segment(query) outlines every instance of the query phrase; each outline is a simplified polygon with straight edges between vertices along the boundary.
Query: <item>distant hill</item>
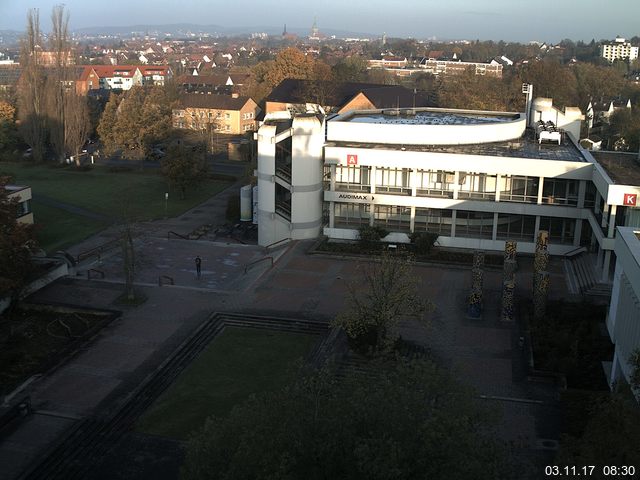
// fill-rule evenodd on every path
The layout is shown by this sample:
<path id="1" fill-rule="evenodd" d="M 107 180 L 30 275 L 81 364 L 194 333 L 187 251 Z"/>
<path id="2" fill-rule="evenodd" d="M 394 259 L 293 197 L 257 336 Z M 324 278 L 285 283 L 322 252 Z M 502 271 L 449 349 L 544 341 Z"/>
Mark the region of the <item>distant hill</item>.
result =
<path id="1" fill-rule="evenodd" d="M 170 34 L 172 36 L 182 37 L 192 34 L 203 34 L 224 36 L 247 35 L 256 32 L 262 32 L 272 35 L 278 35 L 282 33 L 283 26 L 278 27 L 270 26 L 244 26 L 238 27 L 214 25 L 201 25 L 185 23 L 178 24 L 156 25 L 141 24 L 128 26 L 106 26 L 90 27 L 73 29 L 73 33 L 81 35 L 107 35 L 122 36 L 134 33 L 141 34 L 147 34 L 155 36 Z M 322 33 L 329 36 L 334 35 L 339 38 L 354 37 L 375 37 L 374 34 L 331 29 L 321 29 Z M 309 35 L 310 27 L 306 28 L 292 27 L 287 26 L 287 32 L 303 36 Z"/>

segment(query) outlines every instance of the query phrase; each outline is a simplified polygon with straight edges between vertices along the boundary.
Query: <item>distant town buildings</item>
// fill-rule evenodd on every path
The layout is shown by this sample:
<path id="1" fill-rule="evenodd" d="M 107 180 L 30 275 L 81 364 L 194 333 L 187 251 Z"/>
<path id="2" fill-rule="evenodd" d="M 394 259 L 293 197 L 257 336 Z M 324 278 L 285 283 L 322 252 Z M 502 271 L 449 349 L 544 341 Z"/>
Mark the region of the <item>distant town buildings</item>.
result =
<path id="1" fill-rule="evenodd" d="M 610 62 L 614 62 L 616 60 L 627 60 L 632 61 L 637 59 L 639 54 L 639 47 L 633 46 L 622 37 L 616 37 L 614 43 L 606 44 L 602 44 L 600 47 L 600 52 L 601 56 Z"/>
<path id="2" fill-rule="evenodd" d="M 198 130 L 206 130 L 228 134 L 242 134 L 256 130 L 256 118 L 260 111 L 259 107 L 251 98 L 237 95 L 222 95 L 195 93 L 181 95 L 180 100 L 180 107 L 172 110 L 172 123 L 175 128 Z"/>

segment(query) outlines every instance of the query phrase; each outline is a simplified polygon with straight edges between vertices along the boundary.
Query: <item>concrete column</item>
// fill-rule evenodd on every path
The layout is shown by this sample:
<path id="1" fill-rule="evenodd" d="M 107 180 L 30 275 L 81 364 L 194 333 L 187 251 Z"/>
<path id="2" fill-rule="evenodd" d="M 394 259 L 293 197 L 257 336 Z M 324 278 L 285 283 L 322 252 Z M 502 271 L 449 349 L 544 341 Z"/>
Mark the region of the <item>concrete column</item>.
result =
<path id="1" fill-rule="evenodd" d="M 598 190 L 597 189 L 595 195 L 594 208 L 594 212 L 597 214 L 600 210 L 600 204 L 601 196 Z"/>
<path id="2" fill-rule="evenodd" d="M 369 226 L 373 227 L 374 225 L 375 209 L 375 205 L 373 204 L 369 204 L 370 211 Z"/>
<path id="3" fill-rule="evenodd" d="M 614 355 L 612 363 L 610 378 L 610 387 L 613 388 L 617 382 L 620 375 L 620 369 L 619 365 L 617 349 L 614 350 Z"/>
<path id="4" fill-rule="evenodd" d="M 580 241 L 582 233 L 583 221 L 582 219 L 576 219 L 574 235 L 573 244 L 576 248 L 580 245 Z"/>
<path id="5" fill-rule="evenodd" d="M 458 199 L 459 187 L 460 187 L 459 182 L 460 174 L 459 176 L 459 171 L 455 171 L 454 174 L 453 195 L 453 199 L 456 200 Z M 455 210 L 454 213 L 455 215 Z"/>
<path id="6" fill-rule="evenodd" d="M 335 214 L 334 207 L 335 203 L 331 200 L 329 203 L 329 227 L 331 228 L 335 228 Z"/>
<path id="7" fill-rule="evenodd" d="M 540 229 L 540 216 L 536 216 L 534 231 L 534 236 L 532 240 L 531 238 L 531 241 L 535 242 L 538 237 L 538 233 Z"/>
<path id="8" fill-rule="evenodd" d="M 601 223 L 601 227 L 607 227 L 609 219 L 609 205 L 605 202 L 603 206 L 602 217 Z"/>
<path id="9" fill-rule="evenodd" d="M 410 232 L 412 232 L 412 234 L 415 230 L 415 212 L 416 208 L 415 206 L 411 206 L 410 209 Z"/>
<path id="10" fill-rule="evenodd" d="M 497 174 L 496 179 L 496 189 L 494 201 L 497 202 L 501 201 L 500 200 L 500 191 L 501 177 L 503 177 L 499 174 Z"/>
<path id="11" fill-rule="evenodd" d="M 451 229 L 451 237 L 455 239 L 456 221 L 457 216 L 457 212 L 456 210 L 452 210 L 452 214 L 451 221 L 452 222 Z"/>
<path id="12" fill-rule="evenodd" d="M 335 191 L 336 177 L 336 165 L 331 165 L 330 168 L 330 189 L 331 191 Z"/>
<path id="13" fill-rule="evenodd" d="M 615 233 L 616 216 L 617 210 L 617 205 L 611 205 L 610 209 L 609 220 L 608 229 L 608 233 L 607 237 L 609 238 L 613 238 Z"/>
<path id="14" fill-rule="evenodd" d="M 539 177 L 539 184 L 537 196 L 537 203 L 538 205 L 542 204 L 542 200 L 544 183 L 544 177 L 540 176 L 542 177 Z"/>
<path id="15" fill-rule="evenodd" d="M 609 282 L 609 272 L 611 257 L 611 250 L 606 250 L 604 254 L 604 263 L 603 263 L 601 280 L 604 284 Z"/>
<path id="16" fill-rule="evenodd" d="M 375 166 L 371 166 L 370 178 L 371 184 L 371 192 L 372 194 L 375 193 L 376 177 L 377 173 L 376 168 Z"/>
<path id="17" fill-rule="evenodd" d="M 596 261 L 596 269 L 600 269 L 602 266 L 604 251 L 602 247 L 598 244 L 598 249 Z"/>
<path id="18" fill-rule="evenodd" d="M 417 195 L 417 174 L 415 169 L 410 169 L 409 178 L 409 184 L 411 188 L 411 195 L 414 197 L 418 196 Z"/>
<path id="19" fill-rule="evenodd" d="M 584 208 L 585 199 L 586 195 L 586 181 L 584 180 L 580 180 L 579 182 L 578 195 L 578 199 L 577 208 Z"/>
<path id="20" fill-rule="evenodd" d="M 498 219 L 498 212 L 494 213 L 493 221 L 492 240 L 495 241 L 496 241 L 497 237 Z"/>

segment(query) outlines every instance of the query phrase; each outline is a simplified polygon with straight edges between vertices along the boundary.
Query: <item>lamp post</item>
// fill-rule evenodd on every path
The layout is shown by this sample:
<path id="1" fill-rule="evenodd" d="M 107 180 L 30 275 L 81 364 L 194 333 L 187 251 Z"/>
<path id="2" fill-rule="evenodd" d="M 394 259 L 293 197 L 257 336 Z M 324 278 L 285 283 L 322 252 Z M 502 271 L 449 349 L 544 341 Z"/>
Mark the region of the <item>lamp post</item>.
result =
<path id="1" fill-rule="evenodd" d="M 168 210 L 168 203 L 169 193 L 167 192 L 166 191 L 164 196 L 165 200 L 165 218 L 169 217 L 168 216 L 167 212 Z"/>

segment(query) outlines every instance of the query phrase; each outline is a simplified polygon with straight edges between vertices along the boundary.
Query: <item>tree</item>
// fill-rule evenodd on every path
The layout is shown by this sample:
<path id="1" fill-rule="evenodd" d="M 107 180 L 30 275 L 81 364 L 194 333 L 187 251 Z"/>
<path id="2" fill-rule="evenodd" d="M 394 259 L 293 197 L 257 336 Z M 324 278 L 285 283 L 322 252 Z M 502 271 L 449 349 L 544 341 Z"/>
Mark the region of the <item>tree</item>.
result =
<path id="1" fill-rule="evenodd" d="M 640 348 L 636 348 L 633 352 L 628 361 L 631 368 L 630 381 L 630 385 L 633 391 L 640 393 Z"/>
<path id="2" fill-rule="evenodd" d="M 15 117 L 16 109 L 12 104 L 4 100 L 0 100 L 0 159 L 10 158 L 18 145 L 17 131 L 15 121 Z"/>
<path id="3" fill-rule="evenodd" d="M 525 66 L 520 73 L 521 81 L 527 83 L 534 85 L 534 95 L 537 96 L 553 98 L 555 104 L 561 106 L 576 106 L 580 103 L 577 93 L 577 81 L 573 72 L 569 67 L 561 65 L 556 61 L 548 60 L 531 62 Z"/>
<path id="4" fill-rule="evenodd" d="M 208 171 L 205 152 L 202 146 L 195 147 L 191 149 L 187 149 L 183 144 L 173 146 L 168 150 L 167 155 L 161 162 L 161 169 L 163 174 L 173 188 L 177 188 L 180 192 L 181 198 L 185 198 L 188 187 L 195 188 L 203 181 Z"/>
<path id="5" fill-rule="evenodd" d="M 18 300 L 20 292 L 32 270 L 31 261 L 31 251 L 35 246 L 33 226 L 20 223 L 16 220 L 18 201 L 8 197 L 9 193 L 6 187 L 10 180 L 8 176 L 0 176 L 0 260 L 0 297 L 9 296 L 13 305 Z"/>
<path id="6" fill-rule="evenodd" d="M 65 150 L 74 156 L 76 166 L 80 166 L 80 152 L 88 138 L 91 127 L 89 108 L 86 97 L 78 95 L 74 92 L 67 92 L 64 98 L 65 110 L 64 135 L 65 145 Z"/>
<path id="7" fill-rule="evenodd" d="M 111 94 L 98 123 L 96 130 L 99 136 L 104 149 L 108 155 L 116 151 L 118 147 L 118 143 L 116 137 L 116 125 L 118 118 L 118 108 L 121 100 L 121 96 L 117 94 Z"/>
<path id="8" fill-rule="evenodd" d="M 27 33 L 21 44 L 20 62 L 23 68 L 19 86 L 18 109 L 20 124 L 19 131 L 23 139 L 32 149 L 32 155 L 35 161 L 40 162 L 44 160 L 46 149 L 47 135 L 45 109 L 46 105 L 45 96 L 45 88 L 46 80 L 44 69 L 40 63 L 39 49 L 42 44 L 42 38 L 39 21 L 39 14 L 37 9 L 30 9 L 27 15 Z"/>
<path id="9" fill-rule="evenodd" d="M 416 282 L 411 274 L 411 262 L 394 254 L 383 254 L 378 262 L 370 263 L 360 273 L 358 282 L 349 285 L 349 307 L 332 321 L 332 325 L 343 329 L 355 347 L 362 350 L 371 349 L 384 352 L 393 348 L 399 338 L 397 326 L 402 318 L 413 317 L 425 323 L 424 315 L 430 304 L 419 295 Z"/>
<path id="10" fill-rule="evenodd" d="M 337 82 L 363 82 L 366 78 L 368 63 L 365 59 L 360 56 L 350 56 L 343 59 L 333 66 L 333 73 Z"/>
<path id="11" fill-rule="evenodd" d="M 300 376 L 290 385 L 280 391 L 255 396 L 235 408 L 227 418 L 215 417 L 208 419 L 203 429 L 194 435 L 188 445 L 182 475 L 186 480 L 223 479 L 343 479 L 347 480 L 408 479 L 428 478 L 458 480 L 507 478 L 510 467 L 503 447 L 491 437 L 490 416 L 473 401 L 469 392 L 457 384 L 445 370 L 424 359 L 410 361 L 400 358 L 392 361 L 373 363 L 370 374 L 355 373 L 339 381 L 325 368 L 319 372 Z"/>
<path id="12" fill-rule="evenodd" d="M 634 152 L 638 152 L 640 148 L 640 111 L 637 107 L 631 109 L 623 108 L 616 111 L 611 115 L 609 132 L 612 137 L 622 137 L 625 141 L 630 151 Z"/>

